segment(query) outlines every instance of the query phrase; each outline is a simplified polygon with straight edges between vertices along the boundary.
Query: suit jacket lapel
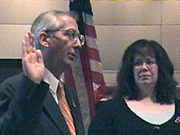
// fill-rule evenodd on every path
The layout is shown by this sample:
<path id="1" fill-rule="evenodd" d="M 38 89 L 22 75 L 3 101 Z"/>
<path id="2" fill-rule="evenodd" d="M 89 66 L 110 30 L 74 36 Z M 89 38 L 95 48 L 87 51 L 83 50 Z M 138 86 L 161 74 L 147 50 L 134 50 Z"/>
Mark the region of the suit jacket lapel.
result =
<path id="1" fill-rule="evenodd" d="M 46 97 L 44 101 L 44 107 L 49 114 L 49 115 L 55 124 L 60 130 L 62 132 L 63 132 L 64 135 L 70 135 L 67 125 L 61 112 L 58 106 L 50 92 L 48 92 Z"/>

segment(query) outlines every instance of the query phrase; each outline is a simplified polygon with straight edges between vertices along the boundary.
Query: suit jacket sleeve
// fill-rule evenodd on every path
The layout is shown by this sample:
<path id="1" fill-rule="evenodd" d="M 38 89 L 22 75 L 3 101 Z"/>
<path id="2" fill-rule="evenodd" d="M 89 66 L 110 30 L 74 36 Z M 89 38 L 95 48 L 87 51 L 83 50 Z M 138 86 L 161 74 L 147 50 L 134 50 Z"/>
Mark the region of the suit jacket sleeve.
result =
<path id="1" fill-rule="evenodd" d="M 45 97 L 48 90 L 48 85 L 44 83 L 40 84 L 36 84 L 25 76 L 20 76 L 22 77 L 18 78 L 17 77 L 3 83 L 0 87 L 0 135 L 34 135 L 36 132 L 37 126 L 42 112 L 43 106 L 43 101 Z M 17 80 L 22 80 L 18 82 Z"/>

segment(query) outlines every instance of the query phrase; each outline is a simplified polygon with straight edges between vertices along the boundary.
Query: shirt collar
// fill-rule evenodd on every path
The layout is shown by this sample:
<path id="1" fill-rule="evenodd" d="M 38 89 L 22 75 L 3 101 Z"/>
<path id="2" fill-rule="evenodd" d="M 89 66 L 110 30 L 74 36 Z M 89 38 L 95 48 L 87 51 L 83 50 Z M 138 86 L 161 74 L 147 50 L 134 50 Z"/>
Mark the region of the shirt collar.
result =
<path id="1" fill-rule="evenodd" d="M 47 69 L 45 69 L 45 75 L 43 81 L 49 84 L 50 92 L 51 90 L 52 94 L 56 94 L 58 86 L 59 80 Z"/>

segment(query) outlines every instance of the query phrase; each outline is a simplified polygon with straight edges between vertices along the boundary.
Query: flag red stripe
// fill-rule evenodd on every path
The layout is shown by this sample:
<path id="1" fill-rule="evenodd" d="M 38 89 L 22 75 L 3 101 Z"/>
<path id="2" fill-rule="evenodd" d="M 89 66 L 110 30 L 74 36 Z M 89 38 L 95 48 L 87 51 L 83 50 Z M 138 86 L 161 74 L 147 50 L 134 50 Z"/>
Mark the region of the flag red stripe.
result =
<path id="1" fill-rule="evenodd" d="M 102 74 L 98 72 L 95 72 L 91 71 L 91 73 L 93 80 L 92 78 L 93 82 L 94 82 L 98 84 L 104 84 L 103 79 L 104 79 Z"/>
<path id="2" fill-rule="evenodd" d="M 84 24 L 84 29 L 86 36 L 92 37 L 96 38 L 97 36 L 96 37 L 96 32 L 94 26 L 92 26 Z"/>
<path id="3" fill-rule="evenodd" d="M 100 56 L 98 52 L 98 50 L 91 48 L 86 49 L 88 50 L 89 58 L 97 61 L 102 62 L 100 60 Z"/>
<path id="4" fill-rule="evenodd" d="M 65 73 L 64 71 L 65 76 L 65 80 L 66 84 L 67 84 L 72 87 L 70 88 L 75 91 L 76 91 L 76 88 L 73 76 L 72 73 L 73 75 L 72 71 L 73 72 L 71 68 L 69 66 L 66 71 Z"/>
<path id="5" fill-rule="evenodd" d="M 106 86 L 107 85 L 102 85 L 95 91 L 94 92 L 94 102 L 97 104 L 104 95 L 105 94 Z"/>

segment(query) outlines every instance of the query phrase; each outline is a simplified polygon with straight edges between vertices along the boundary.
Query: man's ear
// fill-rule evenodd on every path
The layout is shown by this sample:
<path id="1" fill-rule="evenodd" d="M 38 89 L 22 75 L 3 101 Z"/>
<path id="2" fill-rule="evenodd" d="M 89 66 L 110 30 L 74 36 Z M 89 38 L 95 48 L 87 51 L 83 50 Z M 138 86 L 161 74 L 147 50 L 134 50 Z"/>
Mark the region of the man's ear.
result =
<path id="1" fill-rule="evenodd" d="M 49 41 L 48 43 L 49 39 L 49 38 L 46 32 L 41 32 L 39 38 L 39 42 L 42 46 L 47 47 L 49 47 Z"/>

